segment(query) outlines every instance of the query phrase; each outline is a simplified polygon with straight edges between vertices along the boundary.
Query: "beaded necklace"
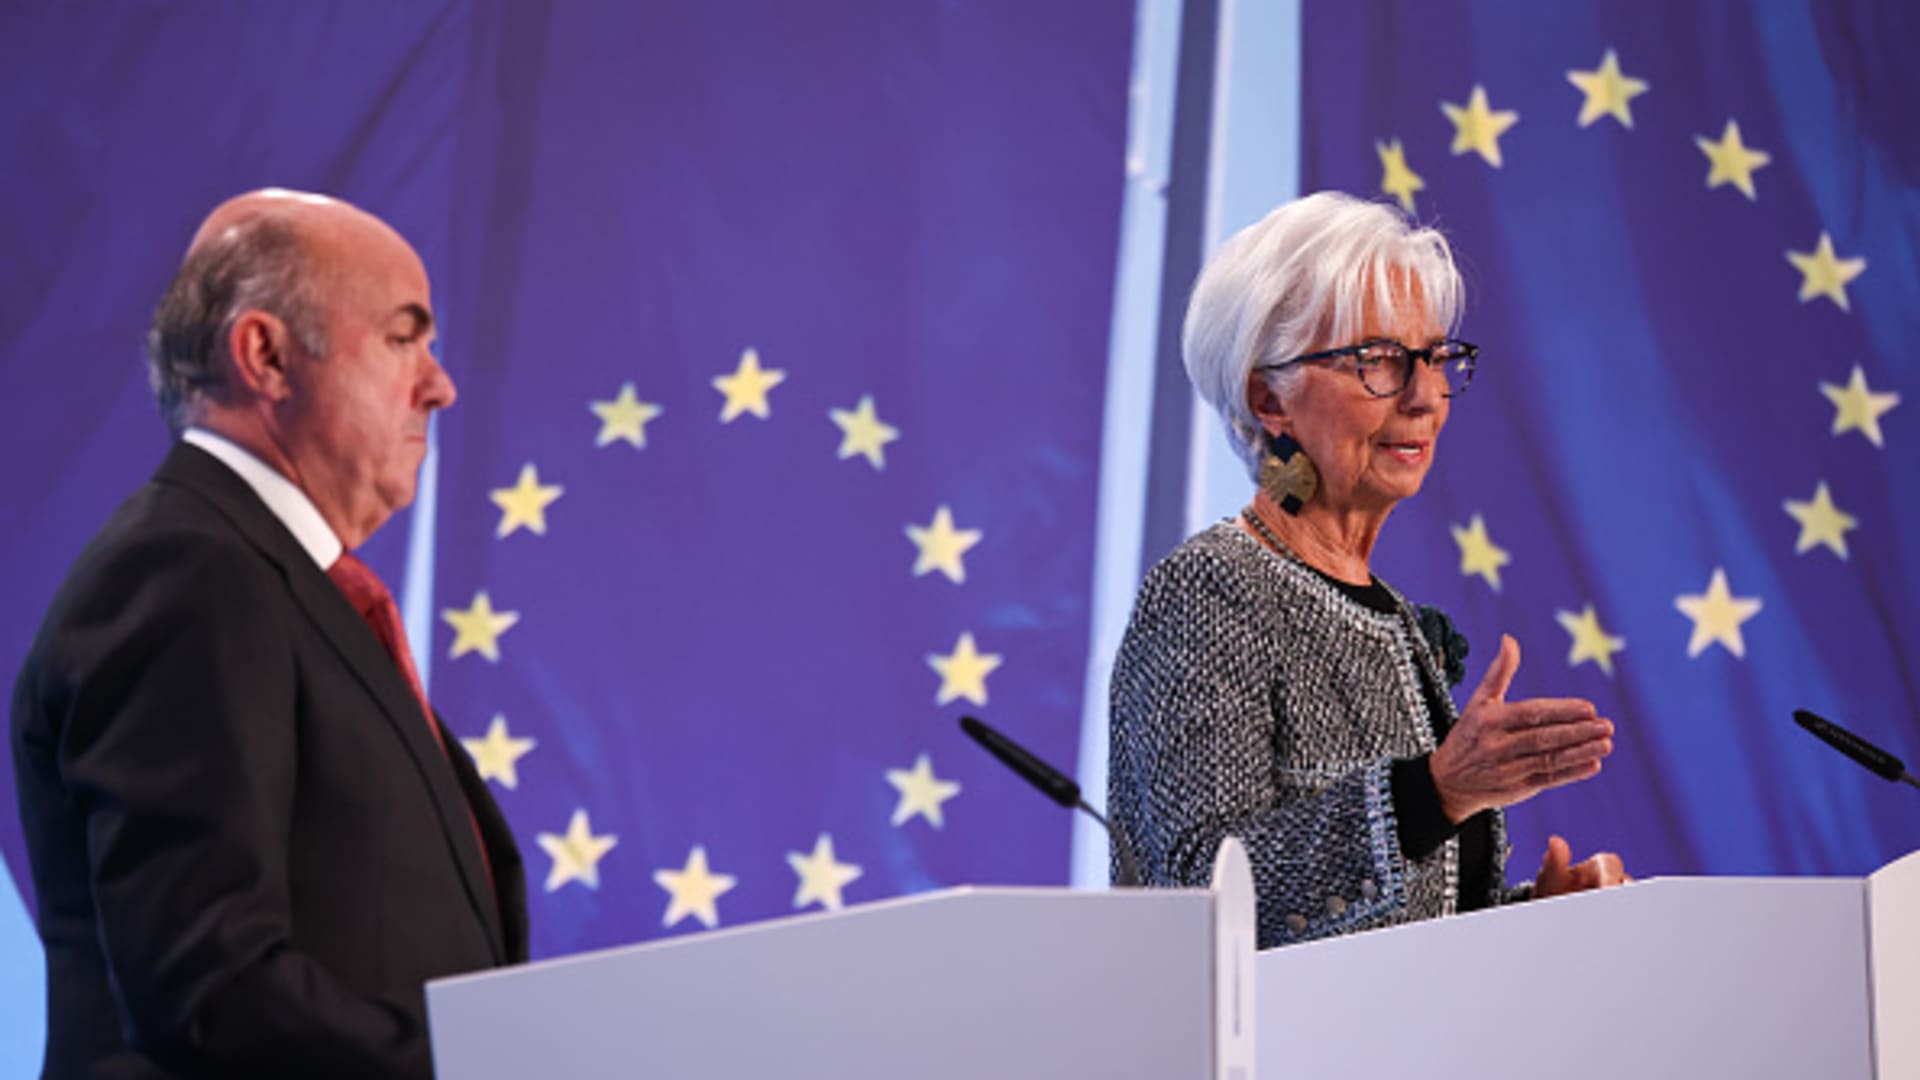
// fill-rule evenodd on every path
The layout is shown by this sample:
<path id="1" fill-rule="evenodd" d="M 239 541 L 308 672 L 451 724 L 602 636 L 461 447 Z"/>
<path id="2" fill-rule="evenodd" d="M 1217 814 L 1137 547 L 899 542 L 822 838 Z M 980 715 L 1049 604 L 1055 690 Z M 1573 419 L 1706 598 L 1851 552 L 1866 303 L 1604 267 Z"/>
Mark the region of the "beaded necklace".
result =
<path id="1" fill-rule="evenodd" d="M 1285 543 L 1278 536 L 1264 520 L 1259 517 L 1253 506 L 1249 503 L 1240 513 L 1240 518 L 1249 525 L 1264 543 L 1271 549 L 1283 557 L 1310 569 L 1311 565 Z"/>

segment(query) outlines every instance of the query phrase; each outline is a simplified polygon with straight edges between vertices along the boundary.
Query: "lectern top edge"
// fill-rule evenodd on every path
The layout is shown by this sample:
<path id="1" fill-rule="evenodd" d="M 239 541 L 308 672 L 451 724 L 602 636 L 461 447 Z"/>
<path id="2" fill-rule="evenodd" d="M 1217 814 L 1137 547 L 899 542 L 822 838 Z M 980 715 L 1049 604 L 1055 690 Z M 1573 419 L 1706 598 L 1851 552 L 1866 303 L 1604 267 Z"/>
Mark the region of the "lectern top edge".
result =
<path id="1" fill-rule="evenodd" d="M 650 953 L 693 946 L 825 920 L 848 918 L 906 908 L 933 905 L 968 899 L 1003 899 L 1096 901 L 1106 897 L 1117 903 L 1178 903 L 1211 898 L 1211 890 L 1195 888 L 1107 890 L 1038 886 L 961 885 L 905 896 L 862 902 L 837 911 L 809 911 L 669 938 L 607 947 L 538 961 L 528 966 L 549 969 L 598 961 L 611 956 L 643 951 Z M 506 978 L 528 969 L 524 966 L 454 976 L 429 982 L 428 986 L 456 986 Z"/>

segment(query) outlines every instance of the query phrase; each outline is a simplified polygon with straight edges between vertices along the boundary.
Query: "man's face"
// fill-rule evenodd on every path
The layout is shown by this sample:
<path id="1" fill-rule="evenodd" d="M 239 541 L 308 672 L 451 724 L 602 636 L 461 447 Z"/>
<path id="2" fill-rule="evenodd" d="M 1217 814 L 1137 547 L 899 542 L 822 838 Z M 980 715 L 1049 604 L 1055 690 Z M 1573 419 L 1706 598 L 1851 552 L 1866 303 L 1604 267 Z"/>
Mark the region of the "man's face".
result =
<path id="1" fill-rule="evenodd" d="M 352 547 L 413 500 L 431 411 L 452 404 L 456 387 L 430 351 L 434 335 L 428 279 L 420 259 L 400 237 L 373 219 L 356 220 L 316 238 L 314 290 L 329 346 L 324 360 L 301 356 L 287 366 L 293 392 L 282 408 L 281 426 L 284 448 L 302 487 Z"/>

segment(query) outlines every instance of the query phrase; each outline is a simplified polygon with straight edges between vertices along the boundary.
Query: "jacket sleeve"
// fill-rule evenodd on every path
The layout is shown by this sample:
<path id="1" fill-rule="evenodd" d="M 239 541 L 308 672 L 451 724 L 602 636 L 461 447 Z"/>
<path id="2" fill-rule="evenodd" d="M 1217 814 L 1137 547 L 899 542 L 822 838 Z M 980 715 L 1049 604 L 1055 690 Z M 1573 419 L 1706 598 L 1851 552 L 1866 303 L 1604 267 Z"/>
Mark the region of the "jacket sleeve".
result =
<path id="1" fill-rule="evenodd" d="M 1328 936 L 1406 917 L 1408 863 L 1401 851 L 1392 787 L 1393 757 L 1330 766 L 1321 774 L 1291 773 L 1282 781 L 1275 747 L 1297 735 L 1279 709 L 1275 683 L 1285 676 L 1270 645 L 1271 623 L 1257 621 L 1233 568 L 1213 556 L 1168 559 L 1148 574 L 1116 660 L 1111 686 L 1110 809 L 1137 849 L 1150 885 L 1206 886 L 1214 852 L 1225 835 L 1239 838 L 1251 857 L 1257 897 L 1261 948 Z"/>
<path id="2" fill-rule="evenodd" d="M 287 844 L 298 775 L 294 659 L 287 626 L 286 584 L 256 553 L 195 538 L 160 538 L 109 557 L 50 630 L 39 707 L 54 718 L 52 752 L 68 795 L 85 820 L 86 859 L 102 943 L 124 1029 L 133 1045 L 163 1064 L 190 1074 L 288 1077 L 431 1077 L 424 1017 L 405 1006 L 356 994 L 292 945 Z"/>

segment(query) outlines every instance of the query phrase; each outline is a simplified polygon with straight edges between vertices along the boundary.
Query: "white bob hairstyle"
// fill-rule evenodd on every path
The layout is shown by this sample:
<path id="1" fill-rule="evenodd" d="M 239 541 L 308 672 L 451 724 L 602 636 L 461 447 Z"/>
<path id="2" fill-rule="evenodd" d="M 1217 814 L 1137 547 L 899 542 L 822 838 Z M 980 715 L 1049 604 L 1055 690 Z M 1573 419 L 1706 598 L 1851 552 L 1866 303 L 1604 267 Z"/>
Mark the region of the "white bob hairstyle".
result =
<path id="1" fill-rule="evenodd" d="M 1446 239 L 1435 229 L 1418 227 L 1394 207 L 1333 192 L 1319 192 L 1283 205 L 1227 240 L 1203 268 L 1189 302 L 1182 334 L 1185 370 L 1195 390 L 1220 415 L 1237 452 L 1256 481 L 1268 438 L 1248 404 L 1249 377 L 1256 366 L 1358 341 L 1368 312 L 1388 326 L 1400 320 L 1398 307 L 1416 292 L 1394 284 L 1416 279 L 1433 321 L 1450 333 L 1459 325 L 1465 290 Z M 1284 400 L 1301 371 L 1296 367 L 1275 374 L 1273 385 Z"/>

